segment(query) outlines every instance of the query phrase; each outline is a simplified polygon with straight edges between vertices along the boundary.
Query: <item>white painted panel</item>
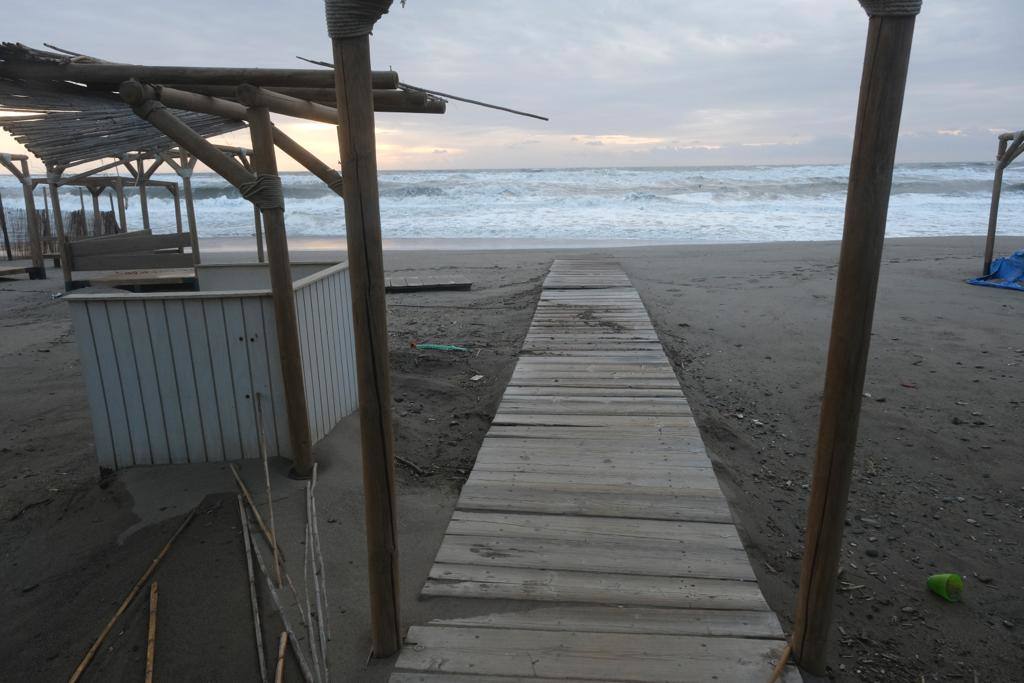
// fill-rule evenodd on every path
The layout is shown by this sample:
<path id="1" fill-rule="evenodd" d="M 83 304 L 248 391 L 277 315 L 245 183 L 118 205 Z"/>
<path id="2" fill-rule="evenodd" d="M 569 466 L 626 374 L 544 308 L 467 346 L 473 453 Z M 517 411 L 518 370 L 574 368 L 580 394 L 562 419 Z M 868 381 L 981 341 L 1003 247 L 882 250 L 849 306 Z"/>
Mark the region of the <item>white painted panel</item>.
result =
<path id="1" fill-rule="evenodd" d="M 229 460 L 238 460 L 243 458 L 234 389 L 234 380 L 231 370 L 224 309 L 224 301 L 220 299 L 205 299 L 203 303 L 207 337 L 212 364 L 211 371 L 215 385 L 219 411 L 223 450 L 218 459 Z"/>
<path id="2" fill-rule="evenodd" d="M 164 301 L 151 301 L 144 304 L 148 328 L 158 385 L 168 447 L 170 463 L 188 463 L 188 447 L 185 431 L 182 401 L 179 391 L 172 348 L 172 344 L 179 341 L 172 337 L 168 328 Z"/>
<path id="3" fill-rule="evenodd" d="M 270 374 L 271 394 L 273 398 L 273 413 L 275 417 L 277 446 L 279 455 L 290 458 L 292 453 L 283 380 L 274 311 L 272 300 L 269 298 L 261 299 L 264 335 L 267 346 Z"/>
<path id="4" fill-rule="evenodd" d="M 247 340 L 249 344 L 249 355 L 253 400 L 257 394 L 261 397 L 263 416 L 263 427 L 267 444 L 268 456 L 275 457 L 279 455 L 274 399 L 272 395 L 270 359 L 268 357 L 268 347 L 264 332 L 262 304 L 260 299 L 246 298 L 241 300 Z"/>
<path id="5" fill-rule="evenodd" d="M 182 305 L 192 357 L 193 371 L 199 411 L 203 418 L 203 429 L 206 460 L 212 462 L 224 460 L 224 453 L 219 404 L 213 374 L 213 367 L 202 300 L 183 300 Z"/>
<path id="6" fill-rule="evenodd" d="M 161 301 L 171 349 L 170 362 L 174 372 L 178 391 L 179 407 L 183 423 L 183 435 L 186 446 L 187 462 L 207 462 L 207 441 L 208 429 L 204 423 L 205 419 L 216 419 L 215 416 L 204 416 L 201 407 L 197 377 L 196 358 L 192 350 L 192 343 L 186 318 L 184 304 L 180 301 Z"/>
<path id="7" fill-rule="evenodd" d="M 165 419 L 154 354 L 153 341 L 151 337 L 144 303 L 136 301 L 129 301 L 124 303 L 130 334 L 130 344 L 134 357 L 134 362 L 138 378 L 139 391 L 142 399 L 141 404 L 147 430 L 148 458 L 152 464 L 167 464 L 171 463 L 169 443 L 166 432 Z M 137 461 L 140 456 L 136 453 Z"/>
<path id="8" fill-rule="evenodd" d="M 249 351 L 250 343 L 247 334 L 242 305 L 242 299 L 229 299 L 223 299 L 223 307 L 229 355 L 228 360 L 230 364 L 233 380 L 233 390 L 240 435 L 240 447 L 244 458 L 259 458 L 258 438 L 256 430 L 255 400 L 253 396 L 251 363 Z"/>
<path id="9" fill-rule="evenodd" d="M 95 447 L 100 467 L 111 470 L 116 469 L 113 440 L 106 396 L 93 336 L 92 324 L 89 318 L 88 304 L 77 303 L 70 306 L 70 310 L 90 405 Z"/>
<path id="10" fill-rule="evenodd" d="M 137 464 L 152 464 L 148 423 L 143 401 L 133 342 L 126 308 L 124 302 L 113 301 L 107 303 L 107 308 L 117 371 L 124 400 L 133 453 L 133 461 Z"/>

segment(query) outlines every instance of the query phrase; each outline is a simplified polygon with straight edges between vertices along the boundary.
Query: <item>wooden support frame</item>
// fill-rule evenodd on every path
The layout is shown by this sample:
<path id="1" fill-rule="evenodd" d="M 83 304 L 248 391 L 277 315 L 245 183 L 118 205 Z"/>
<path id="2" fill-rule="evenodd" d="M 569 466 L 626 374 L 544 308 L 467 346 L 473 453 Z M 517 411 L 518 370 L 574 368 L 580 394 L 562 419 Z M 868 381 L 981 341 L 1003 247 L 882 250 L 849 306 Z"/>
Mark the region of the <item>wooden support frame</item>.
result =
<path id="1" fill-rule="evenodd" d="M 994 250 L 1004 169 L 1010 165 L 1024 150 L 1024 130 L 1016 133 L 1001 134 L 998 139 L 998 145 L 988 226 L 981 277 L 989 274 L 994 255 Z"/>
<path id="2" fill-rule="evenodd" d="M 42 246 L 42 237 L 35 203 L 33 179 L 28 166 L 28 158 L 24 155 L 16 155 L 0 153 L 0 165 L 7 169 L 22 184 L 28 234 L 30 246 L 31 268 L 28 273 L 31 279 L 46 279 L 46 272 Z"/>
<path id="3" fill-rule="evenodd" d="M 817 446 L 808 511 L 805 543 L 792 642 L 793 654 L 801 667 L 818 676 L 825 673 L 827 647 L 864 383 L 898 133 L 916 16 L 875 15 L 870 17 L 857 116 L 840 259 Z"/>
<path id="4" fill-rule="evenodd" d="M 47 170 L 47 180 L 52 208 L 52 222 L 56 230 L 58 245 L 58 253 L 66 290 L 71 290 L 74 286 L 72 277 L 71 264 L 68 251 L 59 194 L 60 179 L 64 169 L 59 166 L 49 166 Z"/>
<path id="5" fill-rule="evenodd" d="M 394 466 L 394 440 L 392 423 L 385 294 L 370 61 L 369 35 L 332 39 L 339 124 L 337 129 L 342 162 L 343 192 L 356 339 L 357 378 L 358 383 L 373 650 L 375 657 L 391 657 L 401 646 L 399 575 Z"/>
<path id="6" fill-rule="evenodd" d="M 6 220 L 5 210 L 3 204 L 2 194 L 0 194 L 0 231 L 2 234 L 5 252 L 9 262 L 14 260 L 9 238 Z"/>
<path id="7" fill-rule="evenodd" d="M 188 227 L 189 232 L 194 265 L 199 265 L 201 261 L 197 224 L 191 180 L 193 169 L 198 160 L 184 150 L 180 150 L 176 160 L 170 151 L 161 153 L 162 160 L 175 171 L 181 179 Z M 179 229 L 180 231 L 180 215 L 178 215 Z M 180 214 L 180 210 L 176 207 L 176 211 Z"/>
<path id="8" fill-rule="evenodd" d="M 278 343 L 287 408 L 294 472 L 300 476 L 308 476 L 312 471 L 312 454 L 308 412 L 303 379 L 297 320 L 285 230 L 283 208 L 263 208 L 263 219 L 267 228 L 272 287 Z M 242 192 L 258 179 L 236 160 L 231 158 L 185 124 L 164 106 L 152 98 L 152 92 L 136 81 L 127 81 L 118 88 L 122 97 L 140 117 L 146 120 Z M 273 158 L 272 134 L 268 113 L 265 124 L 256 111 L 258 131 L 253 134 L 255 168 L 261 173 L 276 174 L 276 162 Z"/>

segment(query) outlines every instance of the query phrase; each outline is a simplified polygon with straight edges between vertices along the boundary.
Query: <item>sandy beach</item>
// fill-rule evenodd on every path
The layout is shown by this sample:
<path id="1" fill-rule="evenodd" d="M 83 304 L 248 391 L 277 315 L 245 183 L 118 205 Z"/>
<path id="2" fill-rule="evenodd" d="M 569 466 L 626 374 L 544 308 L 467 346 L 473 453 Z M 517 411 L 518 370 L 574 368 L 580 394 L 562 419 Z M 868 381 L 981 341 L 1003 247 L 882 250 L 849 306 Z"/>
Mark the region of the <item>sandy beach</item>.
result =
<path id="1" fill-rule="evenodd" d="M 693 410 L 765 596 L 788 630 L 792 621 L 834 286 L 838 242 L 565 249 L 386 251 L 385 262 L 390 275 L 461 274 L 475 282 L 471 291 L 387 295 L 399 473 L 403 619 L 407 626 L 427 615 L 419 593 L 460 489 L 513 368 L 551 258 L 594 254 L 619 260 L 639 292 Z M 1021 667 L 1024 648 L 1024 559 L 1018 534 L 1024 515 L 1024 463 L 1019 456 L 1020 384 L 1024 355 L 1019 326 L 1024 300 L 1019 293 L 965 285 L 980 267 L 982 239 L 945 237 L 889 240 L 884 256 L 835 614 L 837 630 L 828 655 L 838 680 L 1000 680 Z M 53 680 L 68 675 L 123 596 L 193 505 L 202 511 L 161 567 L 160 584 L 169 625 L 161 634 L 158 680 L 252 680 L 256 670 L 234 484 L 226 467 L 137 468 L 100 481 L 77 351 L 58 277 L 46 281 L 0 280 L 0 548 L 0 595 L 7 615 L 0 629 L 9 680 Z M 323 473 L 323 509 L 334 637 L 330 644 L 336 680 L 387 680 L 389 661 L 366 664 L 369 644 L 357 422 L 349 417 L 315 448 Z M 134 674 L 145 659 L 145 606 L 139 600 L 107 641 L 85 680 L 117 680 Z M 275 465 L 275 500 L 287 539 L 289 519 L 301 519 L 302 485 L 285 478 L 286 462 Z M 946 604 L 924 590 L 928 574 L 955 571 L 966 577 L 963 603 Z M 413 340 L 464 345 L 469 353 L 428 352 L 411 348 Z M 341 255 L 293 242 L 295 260 Z M 246 258 L 226 248 L 210 248 L 210 260 Z M 246 480 L 259 482 L 259 464 L 245 463 Z M 296 539 L 284 547 L 299 562 L 301 547 Z"/>

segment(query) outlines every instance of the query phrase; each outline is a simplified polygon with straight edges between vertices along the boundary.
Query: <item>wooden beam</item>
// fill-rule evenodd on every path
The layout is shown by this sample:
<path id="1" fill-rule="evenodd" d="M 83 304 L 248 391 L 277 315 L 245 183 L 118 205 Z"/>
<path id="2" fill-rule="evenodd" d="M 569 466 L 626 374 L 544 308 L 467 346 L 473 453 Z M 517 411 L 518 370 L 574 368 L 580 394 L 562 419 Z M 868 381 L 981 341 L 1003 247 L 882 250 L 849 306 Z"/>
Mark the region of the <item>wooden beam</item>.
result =
<path id="1" fill-rule="evenodd" d="M 341 174 L 325 164 L 318 158 L 280 130 L 276 126 L 273 130 L 275 145 L 299 163 L 310 172 L 320 178 L 333 191 L 341 197 L 343 194 L 343 183 Z"/>
<path id="2" fill-rule="evenodd" d="M 87 84 L 116 85 L 130 79 L 154 83 L 226 85 L 235 86 L 241 83 L 250 83 L 263 86 L 290 86 L 328 88 L 333 87 L 334 75 L 330 69 L 280 69 L 171 66 L 155 66 L 108 63 L 102 64 L 80 63 L 33 63 L 8 61 L 0 63 L 0 76 L 33 80 L 65 80 Z M 398 85 L 398 74 L 393 71 L 374 71 L 372 75 L 373 87 L 380 89 L 395 89 Z"/>
<path id="3" fill-rule="evenodd" d="M 140 208 L 142 216 L 143 225 L 143 229 L 147 231 L 151 231 L 151 227 L 148 206 L 148 198 L 147 185 L 145 175 L 144 163 L 141 159 L 137 161 L 138 167 L 135 175 L 136 181 L 136 185 L 139 190 Z"/>
<path id="4" fill-rule="evenodd" d="M 13 261 L 13 256 L 8 233 L 5 211 L 3 205 L 2 194 L 0 194 L 0 232 L 1 230 L 6 254 L 9 261 Z"/>
<path id="5" fill-rule="evenodd" d="M 833 603 L 868 354 L 895 155 L 915 19 L 911 16 L 874 16 L 870 18 L 856 124 L 826 374 L 801 571 L 801 578 L 792 640 L 793 652 L 800 666 L 816 675 L 824 675 Z"/>
<path id="6" fill-rule="evenodd" d="M 101 187 L 98 192 L 90 188 L 90 192 L 92 200 L 94 226 L 93 229 L 93 236 L 98 237 L 103 235 L 103 219 L 99 201 L 99 195 L 102 191 Z"/>
<path id="7" fill-rule="evenodd" d="M 997 162 L 995 169 L 986 241 L 981 276 L 983 277 L 989 273 L 994 254 L 994 249 L 997 226 L 999 206 L 1003 181 L 1003 172 L 1006 166 L 1003 162 L 1007 155 L 1007 141 L 1000 136 L 996 158 Z M 1020 136 L 1014 142 L 1019 144 Z"/>
<path id="8" fill-rule="evenodd" d="M 61 268 L 64 279 L 65 289 L 70 291 L 73 287 L 72 265 L 63 223 L 59 194 L 59 180 L 63 171 L 62 167 L 52 166 L 47 169 L 47 184 L 49 188 L 52 207 L 52 221 L 57 233 L 58 247 Z"/>
<path id="9" fill-rule="evenodd" d="M 304 389 L 300 342 L 284 217 L 283 204 L 281 208 L 261 208 L 264 223 L 279 350 L 292 442 L 294 475 L 303 478 L 311 477 L 313 469 L 312 447 L 306 398 Z M 269 110 L 253 106 L 248 111 L 253 151 L 252 165 L 257 174 L 277 176 L 278 172 Z"/>
<path id="10" fill-rule="evenodd" d="M 370 64 L 369 37 L 332 38 L 335 69 L 335 86 L 340 123 L 338 133 L 342 164 L 347 242 L 352 294 L 360 420 L 373 650 L 375 657 L 389 657 L 400 648 L 399 572 L 394 469 L 394 441 L 392 424 L 384 277 Z"/>
<path id="11" fill-rule="evenodd" d="M 36 209 L 34 198 L 34 188 L 26 157 L 22 157 L 19 161 L 21 168 L 21 177 L 23 181 L 23 191 L 27 216 L 27 227 L 29 232 L 31 260 L 33 265 L 34 277 L 45 279 L 46 275 L 38 213 Z"/>
<path id="12" fill-rule="evenodd" d="M 183 192 L 193 260 L 193 265 L 200 265 L 201 259 L 197 229 L 197 223 L 191 181 L 191 177 L 196 159 L 183 151 L 179 151 L 181 163 L 174 161 L 170 156 L 162 155 L 165 162 L 178 174 L 182 181 L 182 192 Z"/>
<path id="13" fill-rule="evenodd" d="M 443 99 L 429 97 L 424 93 L 401 90 L 373 90 L 374 112 L 386 112 L 432 114 L 443 114 L 447 110 Z M 333 108 L 336 103 L 336 96 L 333 88 L 274 87 L 266 89 L 276 94 L 320 104 Z M 164 84 L 169 87 L 226 99 L 235 99 L 235 86 L 188 85 Z"/>
<path id="14" fill-rule="evenodd" d="M 119 176 L 115 185 L 115 191 L 118 201 L 118 208 L 120 227 L 122 232 L 128 232 L 126 209 L 126 200 L 124 192 L 124 182 Z"/>

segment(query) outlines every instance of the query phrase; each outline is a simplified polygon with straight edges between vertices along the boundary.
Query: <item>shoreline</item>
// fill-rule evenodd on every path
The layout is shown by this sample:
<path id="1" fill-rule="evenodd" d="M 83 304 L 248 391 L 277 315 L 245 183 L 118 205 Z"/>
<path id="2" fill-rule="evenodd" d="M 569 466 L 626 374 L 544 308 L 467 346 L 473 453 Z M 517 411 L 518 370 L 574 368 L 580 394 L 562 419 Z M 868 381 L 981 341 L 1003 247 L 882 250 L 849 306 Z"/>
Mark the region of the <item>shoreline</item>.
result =
<path id="1" fill-rule="evenodd" d="M 743 246 L 754 248 L 779 246 L 796 248 L 839 245 L 840 240 L 716 241 L 684 241 L 587 239 L 497 238 L 395 238 L 382 240 L 384 252 L 489 252 L 567 250 L 637 250 L 655 247 L 667 247 L 675 249 L 698 248 L 731 248 Z M 231 254 L 256 253 L 255 235 L 200 238 L 201 253 Z M 288 237 L 290 252 L 345 252 L 347 248 L 344 235 L 320 236 L 297 235 Z M 893 245 L 938 240 L 976 240 L 982 249 L 986 238 L 984 233 L 972 234 L 887 237 L 884 243 Z M 997 234 L 997 244 L 1004 239 L 1024 239 L 1024 232 L 1017 234 L 1002 232 Z"/>

